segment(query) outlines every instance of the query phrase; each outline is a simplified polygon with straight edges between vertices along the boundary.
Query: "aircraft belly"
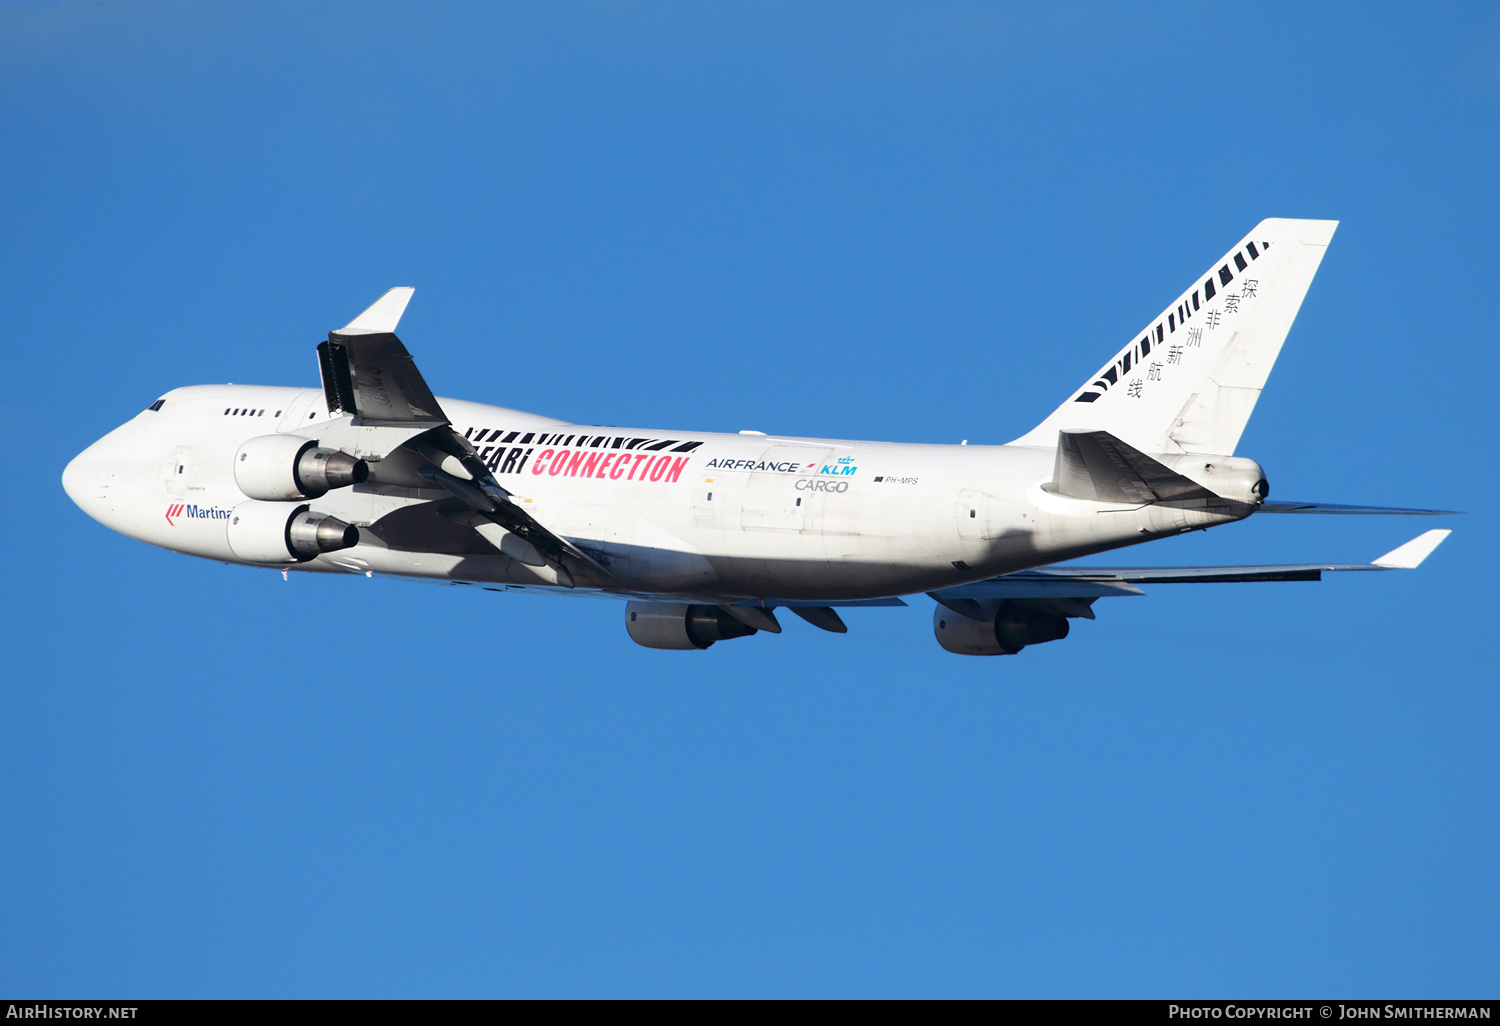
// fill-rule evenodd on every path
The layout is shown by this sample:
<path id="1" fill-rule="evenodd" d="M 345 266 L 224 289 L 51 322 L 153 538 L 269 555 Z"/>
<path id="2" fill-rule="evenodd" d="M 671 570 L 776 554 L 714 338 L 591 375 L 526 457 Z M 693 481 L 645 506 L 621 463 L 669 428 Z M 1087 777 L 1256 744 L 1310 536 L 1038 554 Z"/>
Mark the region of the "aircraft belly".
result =
<path id="1" fill-rule="evenodd" d="M 599 504 L 569 507 L 561 534 L 606 568 L 611 577 L 600 582 L 606 586 L 677 592 L 691 592 L 713 588 L 718 582 L 718 575 L 711 561 L 686 540 L 667 530 L 637 510 L 626 507 Z"/>

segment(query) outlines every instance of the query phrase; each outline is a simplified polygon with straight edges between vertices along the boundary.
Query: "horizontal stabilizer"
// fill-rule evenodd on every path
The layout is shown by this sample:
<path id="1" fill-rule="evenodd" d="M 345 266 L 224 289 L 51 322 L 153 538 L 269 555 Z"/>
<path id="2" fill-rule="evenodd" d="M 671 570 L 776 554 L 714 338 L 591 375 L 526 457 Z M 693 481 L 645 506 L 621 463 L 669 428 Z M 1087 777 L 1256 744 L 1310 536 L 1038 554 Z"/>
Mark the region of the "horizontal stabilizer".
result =
<path id="1" fill-rule="evenodd" d="M 1457 512 L 1448 510 L 1403 508 L 1299 502 L 1290 501 L 1276 502 L 1267 501 L 1259 506 L 1256 513 L 1281 513 L 1345 515 L 1448 515 Z"/>
<path id="2" fill-rule="evenodd" d="M 1220 500 L 1219 496 L 1105 431 L 1065 429 L 1059 432 L 1054 477 L 1049 490 L 1068 497 L 1101 502 L 1143 504 L 1172 501 L 1183 502 Z"/>

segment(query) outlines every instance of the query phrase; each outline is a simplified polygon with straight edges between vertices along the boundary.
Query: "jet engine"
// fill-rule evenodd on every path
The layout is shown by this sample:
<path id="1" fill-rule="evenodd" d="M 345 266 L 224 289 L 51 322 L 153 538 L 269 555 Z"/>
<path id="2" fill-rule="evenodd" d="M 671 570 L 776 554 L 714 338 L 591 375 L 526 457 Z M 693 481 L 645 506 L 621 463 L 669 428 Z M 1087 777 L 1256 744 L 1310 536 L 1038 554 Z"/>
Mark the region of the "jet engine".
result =
<path id="1" fill-rule="evenodd" d="M 1069 634 L 1069 624 L 1065 617 L 1010 600 L 978 607 L 986 618 L 976 619 L 955 612 L 939 604 L 935 609 L 933 627 L 938 642 L 946 651 L 967 655 L 990 655 L 1017 654 L 1024 646 L 1062 639 Z"/>
<path id="2" fill-rule="evenodd" d="M 365 462 L 339 450 L 319 447 L 316 441 L 293 435 L 277 434 L 252 438 L 241 446 L 234 459 L 234 477 L 241 490 L 248 498 L 271 501 L 284 501 L 319 497 L 331 490 L 366 481 L 370 469 Z"/>
<path id="3" fill-rule="evenodd" d="M 707 649 L 716 641 L 748 636 L 756 633 L 756 629 L 744 624 L 716 606 L 691 604 L 631 601 L 626 604 L 626 627 L 631 638 L 638 644 L 649 648 L 675 650 Z"/>
<path id="4" fill-rule="evenodd" d="M 332 516 L 312 512 L 306 504 L 290 509 L 283 503 L 250 500 L 234 507 L 227 523 L 228 545 L 237 558 L 256 563 L 283 563 L 307 561 L 323 553 L 349 548 L 359 542 L 359 529 Z"/>

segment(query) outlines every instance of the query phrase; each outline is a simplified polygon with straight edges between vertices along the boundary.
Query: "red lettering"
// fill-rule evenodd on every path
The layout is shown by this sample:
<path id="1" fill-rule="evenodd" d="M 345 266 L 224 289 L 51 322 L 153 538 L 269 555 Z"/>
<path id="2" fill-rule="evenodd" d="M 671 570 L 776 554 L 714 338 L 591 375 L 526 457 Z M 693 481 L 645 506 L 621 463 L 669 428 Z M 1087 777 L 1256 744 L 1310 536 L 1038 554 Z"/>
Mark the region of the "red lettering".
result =
<path id="1" fill-rule="evenodd" d="M 565 448 L 558 453 L 555 461 L 548 468 L 548 474 L 551 476 L 557 476 L 565 471 L 568 465 L 569 452 Z"/>
<path id="2" fill-rule="evenodd" d="M 567 476 L 573 477 L 579 475 L 580 468 L 582 463 L 588 454 L 583 449 L 575 452 L 568 464 Z"/>
<path id="3" fill-rule="evenodd" d="M 588 477 L 595 476 L 594 471 L 599 463 L 602 454 L 598 451 L 587 453 L 587 458 L 583 460 L 582 468 L 579 476 Z"/>
<path id="4" fill-rule="evenodd" d="M 601 462 L 595 477 L 600 478 L 604 478 L 609 470 L 611 464 L 617 457 L 619 453 L 607 453 Z"/>
<path id="5" fill-rule="evenodd" d="M 535 475 L 541 475 L 544 470 L 546 462 L 555 452 L 550 448 L 542 451 L 537 457 L 537 461 L 533 465 L 533 469 L 532 473 Z M 554 475 L 557 472 L 553 471 Z"/>
<path id="6" fill-rule="evenodd" d="M 681 473 L 690 461 L 690 457 L 684 456 L 674 460 L 673 465 L 666 478 L 667 482 L 676 482 L 679 478 Z"/>
<path id="7" fill-rule="evenodd" d="M 667 464 L 671 461 L 669 456 L 661 456 L 652 464 L 650 472 L 650 480 L 654 482 L 660 480 L 666 469 Z"/>
<path id="8" fill-rule="evenodd" d="M 629 462 L 631 453 L 621 453 L 616 465 L 610 472 L 610 479 L 613 480 L 620 478 L 624 473 Z"/>
<path id="9" fill-rule="evenodd" d="M 636 472 L 643 462 L 651 458 L 649 454 L 638 454 L 634 457 L 634 461 L 631 466 L 629 476 L 626 480 L 633 480 Z M 641 477 L 645 478 L 644 471 Z"/>

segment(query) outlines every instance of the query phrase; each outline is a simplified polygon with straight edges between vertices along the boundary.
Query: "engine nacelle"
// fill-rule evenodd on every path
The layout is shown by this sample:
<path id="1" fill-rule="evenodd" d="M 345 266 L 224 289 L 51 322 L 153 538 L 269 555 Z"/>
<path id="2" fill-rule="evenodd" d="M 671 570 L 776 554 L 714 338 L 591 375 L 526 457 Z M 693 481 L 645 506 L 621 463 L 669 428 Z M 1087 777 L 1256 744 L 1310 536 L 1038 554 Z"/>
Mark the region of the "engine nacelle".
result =
<path id="1" fill-rule="evenodd" d="M 1008 600 L 982 607 L 987 619 L 978 620 L 956 613 L 940 604 L 935 608 L 933 626 L 938 643 L 947 651 L 967 655 L 993 655 L 1016 654 L 1025 646 L 1065 638 L 1069 632 L 1069 623 L 1064 617 Z"/>
<path id="2" fill-rule="evenodd" d="M 259 563 L 285 563 L 306 561 L 320 554 L 353 547 L 359 540 L 359 529 L 332 516 L 312 512 L 306 504 L 290 509 L 283 503 L 252 500 L 235 506 L 227 523 L 228 543 L 232 552 L 243 561 Z"/>
<path id="3" fill-rule="evenodd" d="M 365 462 L 339 450 L 319 447 L 316 441 L 293 435 L 277 434 L 252 438 L 241 446 L 234 459 L 234 477 L 241 491 L 249 498 L 270 501 L 284 501 L 319 497 L 330 490 L 366 481 L 369 470 Z"/>
<path id="4" fill-rule="evenodd" d="M 757 633 L 755 629 L 739 621 L 714 605 L 629 601 L 626 607 L 626 625 L 629 635 L 636 643 L 649 648 L 675 650 L 707 649 L 716 641 L 748 636 Z"/>

